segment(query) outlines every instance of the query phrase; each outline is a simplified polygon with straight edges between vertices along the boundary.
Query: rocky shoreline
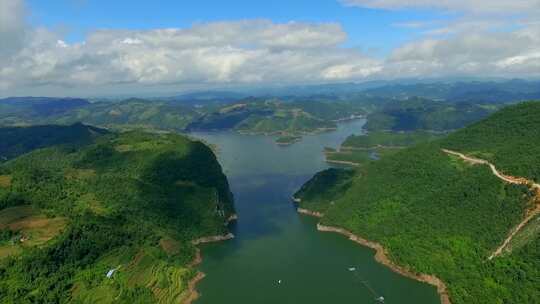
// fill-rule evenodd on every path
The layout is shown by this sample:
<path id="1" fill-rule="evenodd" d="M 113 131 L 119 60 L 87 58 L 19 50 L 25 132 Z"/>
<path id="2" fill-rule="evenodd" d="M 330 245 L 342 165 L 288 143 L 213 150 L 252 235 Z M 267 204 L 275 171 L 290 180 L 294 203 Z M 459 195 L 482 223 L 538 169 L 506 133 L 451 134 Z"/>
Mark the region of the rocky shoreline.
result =
<path id="1" fill-rule="evenodd" d="M 357 163 L 346 161 L 330 160 L 326 159 L 325 161 L 328 163 L 334 164 L 338 164 L 354 166 L 359 166 L 359 164 Z"/>
<path id="2" fill-rule="evenodd" d="M 206 275 L 201 271 L 197 271 L 197 273 L 188 283 L 188 291 L 187 296 L 183 302 L 185 304 L 191 304 L 201 296 L 196 289 L 197 283 L 201 281 Z M 232 239 L 235 237 L 233 233 L 228 233 L 224 235 L 211 236 L 199 238 L 191 241 L 192 244 L 196 246 L 201 244 L 224 241 Z M 201 251 L 197 246 L 195 256 L 193 261 L 187 266 L 191 268 L 196 266 L 202 262 L 202 256 Z M 225 225 L 227 225 L 231 222 L 237 220 L 238 218 L 237 214 L 233 214 L 226 220 Z"/>
<path id="3" fill-rule="evenodd" d="M 354 234 L 353 233 L 342 228 L 323 225 L 319 223 L 317 225 L 317 230 L 323 232 L 330 232 L 342 234 L 347 237 L 352 241 L 375 250 L 376 251 L 375 260 L 381 264 L 389 268 L 393 271 L 399 274 L 412 279 L 435 286 L 440 297 L 441 304 L 451 304 L 446 284 L 436 276 L 425 274 L 412 272 L 412 271 L 404 267 L 398 265 L 391 261 L 386 251 L 382 245 L 378 243 L 370 241 Z M 320 218 L 324 216 L 322 213 L 312 211 L 300 208 L 298 208 L 298 212 L 304 214 L 314 216 Z"/>
<path id="4" fill-rule="evenodd" d="M 320 218 L 321 218 L 325 215 L 323 213 L 302 208 L 297 208 L 297 210 L 299 213 L 315 217 Z"/>

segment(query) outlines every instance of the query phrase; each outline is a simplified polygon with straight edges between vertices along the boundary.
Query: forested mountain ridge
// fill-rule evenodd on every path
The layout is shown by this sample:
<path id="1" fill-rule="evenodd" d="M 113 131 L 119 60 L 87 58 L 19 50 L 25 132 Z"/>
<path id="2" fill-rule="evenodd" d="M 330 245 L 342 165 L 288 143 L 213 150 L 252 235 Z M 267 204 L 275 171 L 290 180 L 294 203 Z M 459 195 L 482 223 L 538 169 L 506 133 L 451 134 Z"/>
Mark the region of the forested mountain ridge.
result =
<path id="1" fill-rule="evenodd" d="M 490 103 L 511 102 L 519 102 L 529 100 L 534 100 L 540 98 L 540 89 L 538 81 L 531 81 L 516 79 L 511 80 L 499 81 L 468 81 L 446 82 L 440 81 L 436 82 L 414 83 L 398 83 L 392 84 L 388 83 L 372 88 L 368 88 L 362 92 L 374 96 L 395 98 L 402 99 L 410 98 L 415 96 L 432 99 L 459 102 L 486 102 Z"/>
<path id="2" fill-rule="evenodd" d="M 0 163 L 33 150 L 50 146 L 63 144 L 78 145 L 89 143 L 99 136 L 108 133 L 106 130 L 78 123 L 68 126 L 52 125 L 21 127 L 0 127 Z"/>
<path id="3" fill-rule="evenodd" d="M 120 134 L 107 133 L 96 136 L 84 144 L 51 146 L 33 151 L 0 164 L 0 303 L 132 303 L 181 302 L 188 294 L 188 281 L 196 274 L 189 265 L 195 256 L 195 248 L 191 241 L 200 237 L 226 234 L 228 229 L 223 225 L 234 211 L 232 197 L 225 175 L 211 150 L 203 144 L 179 135 L 167 134 L 152 134 L 134 131 Z"/>
<path id="4" fill-rule="evenodd" d="M 485 159 L 495 164 L 504 172 L 511 175 L 521 176 L 540 182 L 540 146 L 538 142 L 540 138 L 540 102 L 526 102 L 503 109 L 484 120 L 451 134 L 441 142 L 441 146 Z"/>
<path id="5" fill-rule="evenodd" d="M 388 97 L 376 97 L 361 93 L 302 96 L 280 96 L 242 97 L 232 94 L 226 94 L 222 96 L 209 94 L 208 99 L 190 99 L 189 95 L 184 99 L 148 99 L 132 98 L 114 101 L 104 100 L 91 102 L 81 99 L 63 98 L 14 98 L 0 99 L 0 125 L 11 126 L 46 124 L 58 124 L 67 125 L 79 122 L 109 129 L 121 131 L 139 129 L 159 131 L 192 131 L 231 130 L 251 134 L 281 135 L 281 143 L 291 143 L 300 139 L 302 135 L 336 129 L 338 121 L 368 116 L 367 129 L 371 131 L 391 130 L 396 131 L 412 131 L 417 130 L 442 131 L 455 130 L 481 119 L 502 106 L 504 102 L 438 100 L 411 96 L 406 98 Z"/>
<path id="6" fill-rule="evenodd" d="M 452 134 L 445 138 L 405 149 L 359 168 L 352 177 L 344 174 L 342 179 L 325 182 L 331 185 L 351 185 L 345 190 L 336 192 L 334 186 L 327 191 L 305 186 L 296 196 L 300 201 L 300 207 L 308 209 L 312 206 L 325 214 L 321 221 L 323 225 L 336 226 L 383 245 L 392 261 L 414 272 L 435 275 L 446 283 L 452 303 L 538 303 L 540 296 L 540 228 L 538 215 L 519 231 L 502 255 L 488 259 L 526 215 L 538 202 L 538 194 L 527 186 L 506 183 L 493 174 L 488 166 L 469 164 L 458 157 L 446 154 L 442 149 L 447 148 L 485 158 L 495 164 L 504 174 L 534 178 L 540 163 L 536 158 L 540 111 L 540 102 L 529 102 L 505 108 L 486 119 Z M 326 200 L 325 206 L 320 202 Z"/>
<path id="7" fill-rule="evenodd" d="M 488 104 L 469 102 L 461 102 L 457 103 L 413 97 L 403 100 L 395 100 L 386 103 L 368 116 L 368 121 L 365 128 L 370 131 L 379 131 L 383 130 L 400 131 L 428 130 L 441 132 L 442 131 L 455 130 L 461 128 L 486 117 L 501 106 L 494 104 Z"/>

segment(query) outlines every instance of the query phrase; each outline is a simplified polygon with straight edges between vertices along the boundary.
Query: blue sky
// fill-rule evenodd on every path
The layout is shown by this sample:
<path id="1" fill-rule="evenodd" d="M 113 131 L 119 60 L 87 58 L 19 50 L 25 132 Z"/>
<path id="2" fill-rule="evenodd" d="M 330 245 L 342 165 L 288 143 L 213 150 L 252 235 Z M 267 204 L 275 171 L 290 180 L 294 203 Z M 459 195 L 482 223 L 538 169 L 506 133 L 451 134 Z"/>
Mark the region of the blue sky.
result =
<path id="1" fill-rule="evenodd" d="M 452 14 L 436 12 L 432 10 L 388 10 L 353 7 L 347 7 L 335 0 L 276 0 L 270 1 L 236 0 L 158 1 L 151 1 L 117 0 L 113 1 L 99 0 L 78 1 L 70 0 L 57 0 L 49 1 L 33 0 L 27 2 L 32 12 L 30 21 L 34 24 L 60 28 L 67 33 L 66 41 L 71 42 L 82 41 L 87 33 L 100 28 L 119 29 L 188 28 L 194 23 L 248 19 L 269 19 L 275 22 L 339 22 L 349 36 L 344 46 L 359 48 L 374 56 L 383 56 L 396 47 L 420 35 L 423 29 L 395 26 L 402 23 L 448 19 Z"/>
<path id="2" fill-rule="evenodd" d="M 81 95 L 151 92 L 179 92 L 183 90 L 365 81 L 411 78 L 480 77 L 540 78 L 540 2 L 536 0 L 281 0 L 266 1 L 230 0 L 167 1 L 87 0 L 0 0 L 0 96 L 19 95 Z"/>

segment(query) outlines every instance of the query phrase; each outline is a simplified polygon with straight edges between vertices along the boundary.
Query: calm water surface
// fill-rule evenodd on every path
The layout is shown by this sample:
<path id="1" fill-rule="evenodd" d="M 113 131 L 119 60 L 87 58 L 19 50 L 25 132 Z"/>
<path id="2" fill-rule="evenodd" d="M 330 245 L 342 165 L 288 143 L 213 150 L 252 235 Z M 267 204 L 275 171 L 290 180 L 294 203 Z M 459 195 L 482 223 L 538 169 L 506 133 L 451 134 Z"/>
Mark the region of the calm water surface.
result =
<path id="1" fill-rule="evenodd" d="M 297 214 L 290 198 L 293 193 L 316 172 L 327 168 L 322 151 L 325 146 L 336 147 L 350 134 L 362 133 L 363 119 L 341 124 L 337 131 L 305 137 L 302 141 L 291 146 L 278 147 L 270 137 L 240 135 L 232 132 L 214 133 L 194 133 L 193 135 L 219 146 L 219 159 L 229 179 L 235 198 L 235 204 L 239 220 L 230 227 L 236 238 L 231 241 L 202 245 L 203 262 L 199 268 L 208 275 L 197 287 L 202 296 L 196 304 L 235 303 L 311 303 L 378 303 L 374 298 L 385 296 L 385 303 L 408 304 L 440 304 L 435 288 L 400 276 L 379 264 L 373 259 L 374 251 L 356 244 L 337 234 L 321 233 L 316 230 L 317 219 Z M 355 267 L 357 271 L 349 272 L 348 267 Z"/>

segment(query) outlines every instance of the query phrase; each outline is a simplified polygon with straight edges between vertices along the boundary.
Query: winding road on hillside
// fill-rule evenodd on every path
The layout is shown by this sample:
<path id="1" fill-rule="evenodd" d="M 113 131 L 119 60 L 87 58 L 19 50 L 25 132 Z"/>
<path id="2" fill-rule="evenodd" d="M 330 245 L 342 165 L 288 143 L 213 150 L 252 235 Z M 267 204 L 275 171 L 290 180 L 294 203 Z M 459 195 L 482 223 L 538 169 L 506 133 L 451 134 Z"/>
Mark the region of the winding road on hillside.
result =
<path id="1" fill-rule="evenodd" d="M 503 252 L 508 246 L 515 235 L 533 219 L 536 215 L 540 214 L 540 184 L 534 182 L 523 177 L 517 177 L 506 175 L 497 170 L 493 164 L 485 160 L 468 156 L 462 153 L 446 149 L 442 149 L 443 152 L 447 154 L 459 157 L 465 161 L 475 165 L 488 165 L 490 168 L 493 174 L 503 181 L 511 184 L 526 185 L 533 191 L 535 191 L 535 196 L 533 199 L 533 207 L 528 210 L 523 220 L 516 226 L 512 229 L 507 237 L 503 242 L 488 258 L 489 261 L 503 253 Z"/>

